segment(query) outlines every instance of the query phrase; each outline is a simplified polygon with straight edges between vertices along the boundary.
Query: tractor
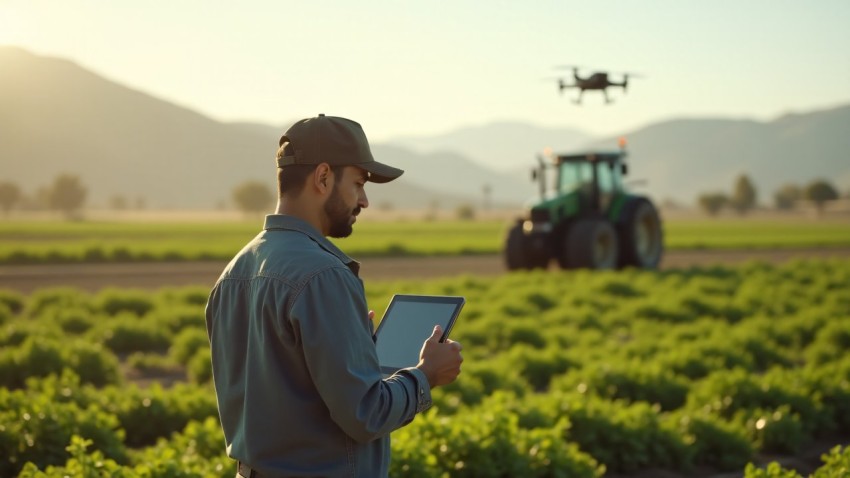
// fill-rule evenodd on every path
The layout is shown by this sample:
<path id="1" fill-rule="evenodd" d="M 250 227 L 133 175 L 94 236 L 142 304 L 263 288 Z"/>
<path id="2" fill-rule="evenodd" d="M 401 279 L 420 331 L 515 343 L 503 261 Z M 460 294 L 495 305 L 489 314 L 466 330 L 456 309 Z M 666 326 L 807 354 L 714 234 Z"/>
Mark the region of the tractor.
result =
<path id="1" fill-rule="evenodd" d="M 621 139 L 619 150 L 607 152 L 589 152 L 577 154 L 544 154 L 537 157 L 539 164 L 532 172 L 532 179 L 540 185 L 540 199 L 530 207 L 526 217 L 519 218 L 509 230 L 505 241 L 504 256 L 508 270 L 548 268 L 551 259 L 555 258 L 562 269 L 612 269 L 630 267 L 653 269 L 658 267 L 663 253 L 663 235 L 659 213 L 648 197 L 628 193 L 623 186 L 623 178 L 627 173 L 625 141 Z M 554 168 L 557 174 L 554 191 L 547 190 L 546 171 Z"/>

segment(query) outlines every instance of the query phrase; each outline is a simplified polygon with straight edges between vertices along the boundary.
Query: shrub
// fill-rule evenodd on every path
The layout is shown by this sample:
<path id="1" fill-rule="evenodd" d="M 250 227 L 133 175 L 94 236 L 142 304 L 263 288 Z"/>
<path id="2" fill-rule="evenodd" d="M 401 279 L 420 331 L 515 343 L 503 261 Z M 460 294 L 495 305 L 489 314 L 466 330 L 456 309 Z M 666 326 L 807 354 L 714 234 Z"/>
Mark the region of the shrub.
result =
<path id="1" fill-rule="evenodd" d="M 6 458 L 0 462 L 0 476 L 15 476 L 26 462 L 32 462 L 39 467 L 64 463 L 67 457 L 65 448 L 74 434 L 91 439 L 95 447 L 107 457 L 122 461 L 126 460 L 126 450 L 122 444 L 123 434 L 118 430 L 116 418 L 93 406 L 82 408 L 73 403 L 57 402 L 53 401 L 47 396 L 17 391 L 0 396 L 0 423 L 4 423 L 0 430 L 0 455 Z"/>
<path id="2" fill-rule="evenodd" d="M 129 290 L 107 289 L 100 292 L 95 299 L 95 306 L 100 310 L 110 315 L 115 315 L 125 312 L 130 312 L 140 317 L 144 315 L 154 307 L 150 293 L 138 290 Z"/>
<path id="3" fill-rule="evenodd" d="M 209 348 L 203 348 L 197 350 L 187 365 L 187 369 L 188 375 L 192 383 L 198 384 L 209 383 L 212 379 L 212 365 L 210 352 Z"/>
<path id="4" fill-rule="evenodd" d="M 169 350 L 169 354 L 178 364 L 187 365 L 190 359 L 200 350 L 206 349 L 209 357 L 209 351 L 210 343 L 205 329 L 196 328 L 187 328 L 183 330 L 174 337 L 172 344 Z"/>
<path id="5" fill-rule="evenodd" d="M 170 335 L 155 323 L 141 319 L 133 315 L 123 315 L 101 324 L 90 332 L 91 336 L 103 342 L 105 346 L 116 353 L 128 353 L 140 351 L 166 351 L 170 343 Z"/>
<path id="6" fill-rule="evenodd" d="M 13 316 L 21 313 L 24 307 L 24 299 L 22 294 L 12 290 L 4 289 L 0 289 L 0 303 L 6 306 Z"/>

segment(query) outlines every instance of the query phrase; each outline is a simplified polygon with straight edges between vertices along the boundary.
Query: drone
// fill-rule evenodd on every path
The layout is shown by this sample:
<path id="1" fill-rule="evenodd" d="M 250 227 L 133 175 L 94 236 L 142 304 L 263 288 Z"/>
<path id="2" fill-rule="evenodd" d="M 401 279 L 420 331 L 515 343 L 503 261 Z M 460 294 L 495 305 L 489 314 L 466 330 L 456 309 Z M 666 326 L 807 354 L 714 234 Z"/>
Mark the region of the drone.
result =
<path id="1" fill-rule="evenodd" d="M 641 76 L 633 73 L 622 73 L 623 78 L 622 82 L 610 81 L 608 72 L 595 72 L 584 78 L 579 75 L 579 68 L 574 66 L 561 66 L 560 68 L 571 68 L 573 72 L 574 83 L 568 83 L 562 78 L 558 78 L 559 93 L 563 93 L 564 89 L 569 88 L 579 88 L 579 96 L 573 101 L 577 104 L 581 104 L 582 97 L 585 90 L 600 90 L 603 94 L 605 99 L 605 103 L 608 104 L 612 102 L 608 95 L 607 90 L 608 87 L 621 87 L 625 93 L 627 89 L 629 78 L 637 78 Z"/>

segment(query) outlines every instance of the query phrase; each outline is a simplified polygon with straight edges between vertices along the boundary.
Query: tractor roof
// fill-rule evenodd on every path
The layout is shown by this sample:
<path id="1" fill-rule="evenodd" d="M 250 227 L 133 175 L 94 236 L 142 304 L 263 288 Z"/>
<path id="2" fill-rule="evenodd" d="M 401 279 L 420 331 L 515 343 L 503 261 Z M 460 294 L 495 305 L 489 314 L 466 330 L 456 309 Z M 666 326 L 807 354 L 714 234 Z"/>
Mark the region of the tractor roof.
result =
<path id="1" fill-rule="evenodd" d="M 590 151 L 577 153 L 561 154 L 557 154 L 555 157 L 557 165 L 563 162 L 605 161 L 606 162 L 613 162 L 621 160 L 627 153 L 623 150 L 615 150 L 611 151 Z"/>

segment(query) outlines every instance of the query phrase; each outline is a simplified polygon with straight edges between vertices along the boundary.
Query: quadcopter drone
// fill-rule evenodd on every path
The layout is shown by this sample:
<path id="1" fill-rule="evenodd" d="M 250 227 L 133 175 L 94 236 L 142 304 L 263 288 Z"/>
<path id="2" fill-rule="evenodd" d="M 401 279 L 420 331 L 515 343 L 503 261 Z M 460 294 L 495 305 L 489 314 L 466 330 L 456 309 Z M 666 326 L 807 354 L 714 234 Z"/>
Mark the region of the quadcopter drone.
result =
<path id="1" fill-rule="evenodd" d="M 621 87 L 625 93 L 627 89 L 629 78 L 637 78 L 641 76 L 633 73 L 622 73 L 623 78 L 622 82 L 610 81 L 608 72 L 595 72 L 586 77 L 579 76 L 579 68 L 574 66 L 561 66 L 560 68 L 569 68 L 573 70 L 573 77 L 574 83 L 568 83 L 562 78 L 557 78 L 559 91 L 561 94 L 565 88 L 579 88 L 579 96 L 573 101 L 577 104 L 581 104 L 582 97 L 585 90 L 598 90 L 602 92 L 604 96 L 606 104 L 613 102 L 609 97 L 607 91 L 607 87 Z"/>

